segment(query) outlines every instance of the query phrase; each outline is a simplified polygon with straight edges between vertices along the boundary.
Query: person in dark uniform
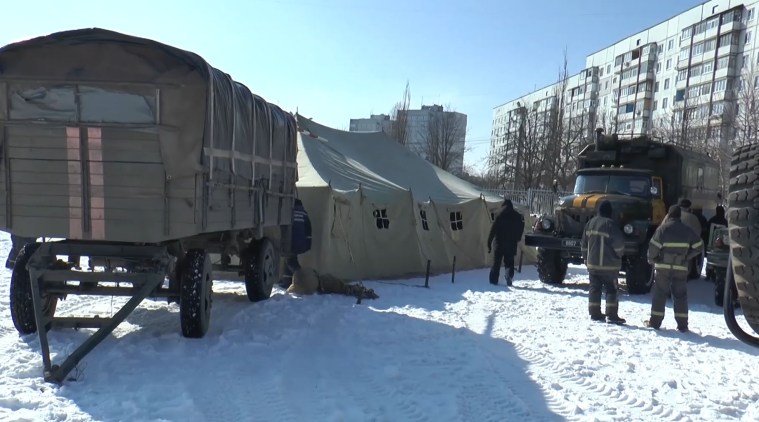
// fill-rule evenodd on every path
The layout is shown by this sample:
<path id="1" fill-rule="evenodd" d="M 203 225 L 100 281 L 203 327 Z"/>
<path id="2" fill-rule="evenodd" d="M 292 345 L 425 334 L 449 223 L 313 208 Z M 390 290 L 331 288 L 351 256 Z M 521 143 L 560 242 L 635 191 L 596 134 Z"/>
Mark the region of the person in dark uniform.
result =
<path id="1" fill-rule="evenodd" d="M 715 224 L 718 225 L 727 226 L 728 223 L 725 217 L 725 210 L 723 206 L 717 206 L 715 210 L 715 215 L 708 220 L 708 230 L 711 231 L 711 225 Z"/>
<path id="2" fill-rule="evenodd" d="M 606 321 L 618 324 L 622 324 L 627 321 L 618 315 L 617 281 L 621 266 L 624 249 L 624 235 L 612 218 L 612 207 L 609 201 L 603 201 L 599 206 L 598 215 L 594 217 L 586 224 L 581 241 L 581 248 L 589 274 L 590 281 L 589 298 L 589 311 L 591 319 L 595 321 Z M 606 290 L 606 314 L 601 313 L 601 301 L 602 289 Z"/>
<path id="3" fill-rule="evenodd" d="M 522 215 L 514 209 L 511 200 L 505 199 L 501 210 L 496 217 L 491 227 L 488 239 L 488 253 L 491 253 L 493 240 L 495 240 L 495 251 L 493 257 L 493 262 L 489 278 L 491 284 L 497 285 L 502 262 L 507 271 L 506 280 L 508 286 L 512 285 L 514 274 L 514 258 L 517 252 L 517 246 L 522 236 L 524 228 L 524 219 Z"/>
<path id="4" fill-rule="evenodd" d="M 648 252 L 648 260 L 654 267 L 655 274 L 652 298 L 651 316 L 646 325 L 655 329 L 659 329 L 665 314 L 665 304 L 670 293 L 672 294 L 675 319 L 677 323 L 677 329 L 682 332 L 688 331 L 687 279 L 689 261 L 701 253 L 703 242 L 698 234 L 681 221 L 681 207 L 675 205 L 670 207 L 666 222 L 657 228 L 650 242 Z"/>
<path id="5" fill-rule="evenodd" d="M 301 268 L 298 259 L 298 255 L 306 252 L 311 249 L 312 229 L 310 219 L 300 199 L 296 198 L 294 202 L 292 215 L 291 238 L 291 253 L 288 257 L 286 263 L 285 273 L 279 283 L 280 287 L 287 289 L 292 283 L 292 275 Z"/>

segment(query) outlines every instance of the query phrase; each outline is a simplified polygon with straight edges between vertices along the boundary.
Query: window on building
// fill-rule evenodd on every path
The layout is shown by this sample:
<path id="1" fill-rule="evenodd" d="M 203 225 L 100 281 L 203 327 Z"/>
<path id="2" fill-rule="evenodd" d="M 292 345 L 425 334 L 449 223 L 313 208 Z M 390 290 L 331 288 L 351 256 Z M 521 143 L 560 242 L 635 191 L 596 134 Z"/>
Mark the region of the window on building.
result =
<path id="1" fill-rule="evenodd" d="M 666 78 L 664 82 L 664 86 L 663 89 L 665 90 L 669 89 L 669 85 L 670 79 L 668 78 Z"/>
<path id="2" fill-rule="evenodd" d="M 607 69 L 606 72 L 607 74 L 611 73 L 611 65 L 607 65 Z"/>
<path id="3" fill-rule="evenodd" d="M 750 21 L 753 20 L 754 16 L 754 8 L 749 8 L 751 9 L 747 9 L 745 13 L 745 17 L 746 21 Z"/>
<path id="4" fill-rule="evenodd" d="M 744 39 L 744 43 L 747 44 L 751 42 L 751 38 L 752 32 L 750 31 L 746 31 Z"/>
<path id="5" fill-rule="evenodd" d="M 717 17 L 713 17 L 706 22 L 706 30 L 712 29 L 718 26 L 719 18 Z"/>
<path id="6" fill-rule="evenodd" d="M 728 67 L 729 61 L 729 56 L 724 56 L 726 57 L 722 57 L 717 60 L 717 70 Z"/>
<path id="7" fill-rule="evenodd" d="M 679 89 L 681 90 L 677 90 L 675 95 L 674 100 L 675 102 L 683 100 L 685 95 L 685 89 Z"/>
<path id="8" fill-rule="evenodd" d="M 669 39 L 668 42 L 667 50 L 670 51 L 674 48 L 674 39 Z"/>
<path id="9" fill-rule="evenodd" d="M 711 90 L 711 84 L 707 83 L 700 86 L 700 94 L 702 95 L 706 95 L 710 94 Z"/>
<path id="10" fill-rule="evenodd" d="M 372 212 L 376 221 L 376 227 L 379 229 L 389 229 L 389 225 L 390 221 L 387 215 L 387 209 L 376 209 Z"/>
<path id="11" fill-rule="evenodd" d="M 633 103 L 629 103 L 625 105 L 625 113 L 631 113 L 635 111 L 635 104 Z"/>
<path id="12" fill-rule="evenodd" d="M 704 52 L 709 52 L 714 50 L 716 46 L 716 38 L 710 40 L 708 40 L 704 42 L 704 49 L 703 47 Z"/>
<path id="13" fill-rule="evenodd" d="M 713 103 L 712 108 L 712 114 L 714 114 L 718 115 L 723 114 L 725 109 L 725 105 L 724 102 L 719 101 L 721 102 L 717 102 Z"/>
<path id="14" fill-rule="evenodd" d="M 686 79 L 687 77 L 687 70 L 684 69 L 679 71 L 677 76 L 676 81 L 681 81 Z"/>
<path id="15" fill-rule="evenodd" d="M 659 82 L 655 82 L 654 85 L 654 92 L 659 92 Z"/>
<path id="16" fill-rule="evenodd" d="M 714 82 L 714 92 L 722 92 L 726 90 L 727 86 L 727 80 L 725 79 L 721 79 Z"/>
<path id="17" fill-rule="evenodd" d="M 653 103 L 653 109 L 654 111 L 657 110 L 658 101 L 656 99 Z"/>
<path id="18" fill-rule="evenodd" d="M 609 88 L 609 83 L 608 79 L 605 83 L 605 89 L 608 90 Z"/>
<path id="19" fill-rule="evenodd" d="M 599 77 L 602 77 L 604 73 L 604 70 L 602 66 L 599 70 Z"/>
<path id="20" fill-rule="evenodd" d="M 704 62 L 702 66 L 702 73 L 705 74 L 712 72 L 713 68 L 713 61 L 707 61 L 709 62 Z"/>
<path id="21" fill-rule="evenodd" d="M 696 56 L 702 54 L 704 50 L 704 43 L 698 43 L 694 45 L 693 46 L 692 56 Z M 681 59 L 686 58 L 687 58 L 687 54 L 684 58 L 681 49 Z M 683 49 L 688 53 L 687 52 L 687 48 Z"/>
<path id="22" fill-rule="evenodd" d="M 690 38 L 692 33 L 692 27 L 689 27 L 682 30 L 681 37 L 682 40 Z"/>
<path id="23" fill-rule="evenodd" d="M 666 64 L 666 70 L 669 70 L 671 68 L 672 60 L 673 59 L 667 59 Z"/>
<path id="24" fill-rule="evenodd" d="M 667 105 L 668 98 L 663 98 L 662 101 L 662 109 L 666 109 Z"/>
<path id="25" fill-rule="evenodd" d="M 702 69 L 701 65 L 694 65 L 696 66 L 692 66 L 690 70 L 690 75 L 692 76 L 696 76 L 701 74 L 702 73 Z"/>
<path id="26" fill-rule="evenodd" d="M 661 62 L 657 62 L 656 67 L 656 71 L 655 69 L 656 74 L 659 74 L 661 69 Z"/>
<path id="27" fill-rule="evenodd" d="M 424 210 L 420 210 L 420 216 L 423 230 L 428 231 L 429 231 L 429 227 L 427 218 L 426 211 Z M 491 216 L 491 220 L 492 222 L 492 218 Z"/>
<path id="28" fill-rule="evenodd" d="M 749 57 L 748 55 L 744 55 L 742 56 L 741 65 L 741 69 L 746 68 L 749 62 Z"/>
<path id="29" fill-rule="evenodd" d="M 454 212 L 450 212 L 450 219 L 451 229 L 455 231 L 459 230 L 463 230 L 463 222 L 462 215 L 460 211 L 456 211 Z"/>
<path id="30" fill-rule="evenodd" d="M 684 60 L 688 59 L 689 55 L 689 47 L 682 47 L 679 54 L 679 60 Z"/>

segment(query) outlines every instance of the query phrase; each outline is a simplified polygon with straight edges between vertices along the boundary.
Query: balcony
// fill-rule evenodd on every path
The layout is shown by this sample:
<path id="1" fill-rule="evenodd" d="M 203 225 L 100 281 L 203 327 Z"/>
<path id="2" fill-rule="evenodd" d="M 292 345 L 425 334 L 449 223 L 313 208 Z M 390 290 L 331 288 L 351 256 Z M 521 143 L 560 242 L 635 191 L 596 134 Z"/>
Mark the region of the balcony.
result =
<path id="1" fill-rule="evenodd" d="M 721 25 L 720 30 L 720 34 L 725 34 L 732 31 L 739 31 L 745 29 L 746 27 L 742 20 L 734 20 L 731 22 L 725 23 Z"/>
<path id="2" fill-rule="evenodd" d="M 739 49 L 737 44 L 730 44 L 728 45 L 720 46 L 718 49 L 717 56 L 719 57 L 730 54 L 737 54 Z"/>
<path id="3" fill-rule="evenodd" d="M 715 80 L 735 75 L 736 73 L 734 69 L 736 67 L 733 65 L 729 65 L 729 66 L 719 69 L 717 69 L 714 75 Z"/>

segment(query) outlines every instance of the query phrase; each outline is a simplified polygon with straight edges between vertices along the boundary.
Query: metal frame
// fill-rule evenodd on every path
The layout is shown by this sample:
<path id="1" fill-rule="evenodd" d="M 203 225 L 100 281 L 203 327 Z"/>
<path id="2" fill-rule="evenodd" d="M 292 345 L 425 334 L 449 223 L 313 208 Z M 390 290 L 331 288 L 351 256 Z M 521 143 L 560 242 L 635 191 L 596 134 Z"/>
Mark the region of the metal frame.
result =
<path id="1" fill-rule="evenodd" d="M 32 291 L 32 298 L 35 318 L 43 361 L 45 381 L 62 383 L 71 370 L 91 351 L 111 333 L 146 297 L 169 297 L 178 293 L 161 287 L 169 268 L 171 259 L 166 246 L 126 245 L 61 241 L 61 242 L 43 243 L 31 257 L 28 265 Z M 126 296 L 131 296 L 128 302 L 123 306 L 110 318 L 90 317 L 46 317 L 43 312 L 43 292 L 60 297 L 69 294 L 80 294 Z M 128 272 L 98 271 L 87 272 L 50 268 L 57 255 L 66 255 L 135 260 L 152 263 L 154 271 Z M 47 330 L 60 327 L 65 328 L 99 328 L 59 364 L 52 364 Z M 90 288 L 82 288 L 83 283 L 96 283 L 102 281 L 118 283 L 115 287 L 94 285 Z M 119 282 L 129 282 L 133 287 L 119 287 Z M 66 285 L 66 281 L 79 281 L 79 286 Z"/>

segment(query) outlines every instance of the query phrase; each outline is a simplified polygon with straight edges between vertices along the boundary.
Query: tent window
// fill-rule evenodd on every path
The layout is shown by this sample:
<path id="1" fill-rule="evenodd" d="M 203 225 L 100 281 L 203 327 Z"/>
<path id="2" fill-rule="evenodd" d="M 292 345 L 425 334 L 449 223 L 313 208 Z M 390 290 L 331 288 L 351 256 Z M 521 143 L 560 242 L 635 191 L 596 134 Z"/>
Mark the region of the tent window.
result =
<path id="1" fill-rule="evenodd" d="M 428 231 L 429 231 L 429 227 L 426 214 L 426 211 L 422 210 L 420 210 L 420 215 L 422 223 L 423 230 Z"/>
<path id="2" fill-rule="evenodd" d="M 375 209 L 373 213 L 376 220 L 376 225 L 378 229 L 389 229 L 389 219 L 387 216 L 387 209 Z"/>
<path id="3" fill-rule="evenodd" d="M 463 224 L 462 215 L 460 211 L 455 211 L 457 212 L 450 212 L 450 215 L 451 229 L 455 231 L 458 230 L 462 230 L 463 228 Z"/>

